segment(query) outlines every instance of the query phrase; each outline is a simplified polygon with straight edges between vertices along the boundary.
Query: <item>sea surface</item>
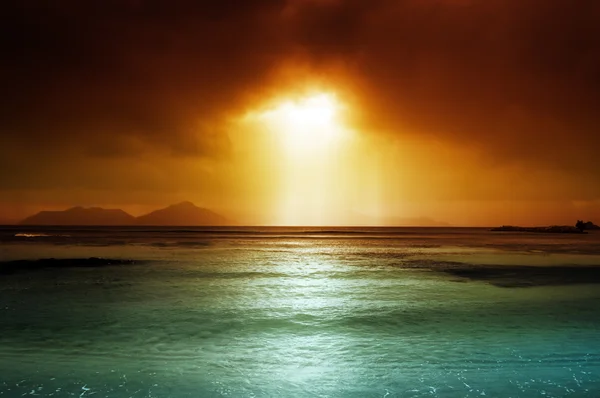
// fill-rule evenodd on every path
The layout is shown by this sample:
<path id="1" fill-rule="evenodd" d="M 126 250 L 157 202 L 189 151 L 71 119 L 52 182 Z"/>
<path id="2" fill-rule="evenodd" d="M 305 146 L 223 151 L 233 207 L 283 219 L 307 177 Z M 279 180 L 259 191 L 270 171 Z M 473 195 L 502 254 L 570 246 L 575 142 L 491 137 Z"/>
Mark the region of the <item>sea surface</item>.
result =
<path id="1" fill-rule="evenodd" d="M 415 397 L 600 397 L 600 234 L 548 234 L 493 232 L 481 228 L 98 228 L 0 227 L 0 398 L 9 397 Z"/>

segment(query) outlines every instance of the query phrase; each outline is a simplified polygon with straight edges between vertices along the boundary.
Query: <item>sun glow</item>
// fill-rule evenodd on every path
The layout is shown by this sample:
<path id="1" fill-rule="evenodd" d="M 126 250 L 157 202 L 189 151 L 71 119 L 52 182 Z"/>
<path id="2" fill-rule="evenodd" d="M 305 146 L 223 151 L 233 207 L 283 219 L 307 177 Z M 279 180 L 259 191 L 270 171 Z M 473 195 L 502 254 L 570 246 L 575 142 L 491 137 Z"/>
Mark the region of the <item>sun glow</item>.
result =
<path id="1" fill-rule="evenodd" d="M 345 118 L 348 108 L 335 94 L 327 92 L 317 92 L 308 96 L 279 99 L 269 102 L 269 106 L 247 114 L 244 120 L 253 124 L 257 134 L 262 133 L 266 144 L 263 148 L 261 158 L 272 166 L 270 185 L 276 187 L 273 215 L 275 224 L 284 225 L 321 225 L 332 222 L 334 214 L 343 213 L 345 205 L 349 203 L 349 189 L 352 185 L 350 175 L 354 165 L 349 156 L 354 135 L 353 130 L 346 125 Z"/>
<path id="2" fill-rule="evenodd" d="M 328 147 L 341 137 L 343 129 L 339 118 L 342 106 L 334 95 L 326 93 L 322 93 L 297 100 L 286 100 L 263 114 L 263 118 L 276 132 L 286 150 L 291 153 L 300 154 Z"/>

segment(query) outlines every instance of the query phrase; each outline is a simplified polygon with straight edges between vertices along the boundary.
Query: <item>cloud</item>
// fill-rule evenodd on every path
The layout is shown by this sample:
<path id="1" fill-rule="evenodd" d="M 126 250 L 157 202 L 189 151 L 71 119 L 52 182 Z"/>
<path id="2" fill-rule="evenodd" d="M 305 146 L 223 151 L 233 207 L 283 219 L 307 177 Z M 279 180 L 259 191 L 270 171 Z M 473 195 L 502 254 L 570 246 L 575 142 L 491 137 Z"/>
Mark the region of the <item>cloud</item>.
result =
<path id="1" fill-rule="evenodd" d="M 254 1 L 252 6 L 229 2 L 178 2 L 173 6 L 166 6 L 167 2 L 112 2 L 94 3 L 71 1 L 57 2 L 56 6 L 35 2 L 13 2 L 4 6 L 1 32 L 6 42 L 2 73 L 5 90 L 0 117 L 0 134 L 10 137 L 12 143 L 53 149 L 69 146 L 96 151 L 99 144 L 108 148 L 99 152 L 127 153 L 127 149 L 142 149 L 130 144 L 140 140 L 152 147 L 166 148 L 178 154 L 209 156 L 214 154 L 215 141 L 221 140 L 210 131 L 226 111 L 238 104 L 245 91 L 258 82 L 273 60 L 269 59 L 270 46 L 277 47 L 276 39 L 268 39 L 274 27 L 261 22 L 276 4 L 268 1 Z"/>
<path id="2" fill-rule="evenodd" d="M 481 1 L 459 0 L 339 0 L 167 1 L 45 2 L 4 1 L 0 23 L 4 52 L 0 69 L 3 92 L 0 107 L 0 152 L 4 160 L 3 177 L 13 173 L 35 185 L 41 183 L 33 170 L 58 154 L 77 154 L 101 160 L 81 163 L 96 171 L 107 158 L 139 159 L 149 155 L 217 159 L 231 155 L 231 144 L 224 121 L 253 105 L 263 93 L 277 91 L 284 84 L 279 73 L 284 65 L 297 64 L 307 74 L 342 88 L 357 111 L 353 122 L 363 132 L 380 133 L 401 139 L 408 137 L 436 140 L 480 154 L 482 165 L 491 168 L 504 165 L 547 168 L 562 173 L 585 174 L 590 182 L 599 182 L 600 113 L 600 42 L 600 4 L 596 1 L 495 0 Z M 33 165 L 16 172 L 15 162 L 7 160 L 17 155 Z"/>
<path id="3" fill-rule="evenodd" d="M 423 133 L 469 145 L 480 146 L 492 156 L 508 160 L 532 158 L 551 162 L 561 157 L 569 158 L 566 166 L 583 166 L 592 160 L 593 148 L 598 141 L 594 126 L 598 124 L 599 82 L 596 72 L 600 66 L 600 48 L 596 39 L 600 33 L 595 21 L 600 15 L 600 9 L 596 2 L 580 2 L 577 7 L 566 1 L 548 2 L 536 1 L 518 2 L 492 1 L 457 6 L 451 2 L 387 2 L 378 9 L 362 13 L 367 17 L 358 25 L 363 32 L 351 40 L 355 48 L 356 76 L 365 95 L 369 117 L 367 124 L 379 123 L 392 131 L 403 125 L 406 131 Z"/>

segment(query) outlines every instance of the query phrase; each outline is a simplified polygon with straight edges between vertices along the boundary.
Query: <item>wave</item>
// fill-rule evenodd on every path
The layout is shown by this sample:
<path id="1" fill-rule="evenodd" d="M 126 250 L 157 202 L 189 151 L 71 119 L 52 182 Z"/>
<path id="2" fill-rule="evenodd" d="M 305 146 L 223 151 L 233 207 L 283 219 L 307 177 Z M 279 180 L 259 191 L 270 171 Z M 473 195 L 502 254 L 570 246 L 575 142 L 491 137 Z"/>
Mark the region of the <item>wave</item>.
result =
<path id="1" fill-rule="evenodd" d="M 38 233 L 18 233 L 14 234 L 14 237 L 34 238 L 41 237 L 69 237 L 72 235 L 64 234 L 58 234 Z"/>

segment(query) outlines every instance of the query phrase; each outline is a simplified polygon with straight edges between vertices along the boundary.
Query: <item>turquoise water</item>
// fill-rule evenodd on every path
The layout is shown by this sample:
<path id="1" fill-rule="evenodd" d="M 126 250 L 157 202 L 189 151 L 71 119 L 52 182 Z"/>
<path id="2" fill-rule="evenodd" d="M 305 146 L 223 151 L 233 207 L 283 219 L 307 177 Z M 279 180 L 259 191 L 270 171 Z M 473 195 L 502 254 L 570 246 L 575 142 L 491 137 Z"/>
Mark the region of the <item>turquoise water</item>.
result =
<path id="1" fill-rule="evenodd" d="M 596 397 L 600 395 L 600 286 L 594 276 L 574 279 L 567 273 L 551 278 L 528 275 L 528 287 L 511 287 L 523 278 L 519 267 L 499 278 L 477 273 L 465 275 L 452 271 L 456 268 L 474 270 L 531 265 L 541 270 L 551 267 L 600 266 L 600 234 L 572 235 L 499 234 L 477 229 L 428 229 L 310 230 L 294 229 L 188 230 L 149 229 L 17 230 L 4 228 L 0 233 L 0 259 L 4 261 L 46 258 L 84 259 L 91 257 L 137 260 L 134 264 L 86 267 L 45 268 L 0 274 L 0 397 L 40 396 L 79 397 Z"/>

